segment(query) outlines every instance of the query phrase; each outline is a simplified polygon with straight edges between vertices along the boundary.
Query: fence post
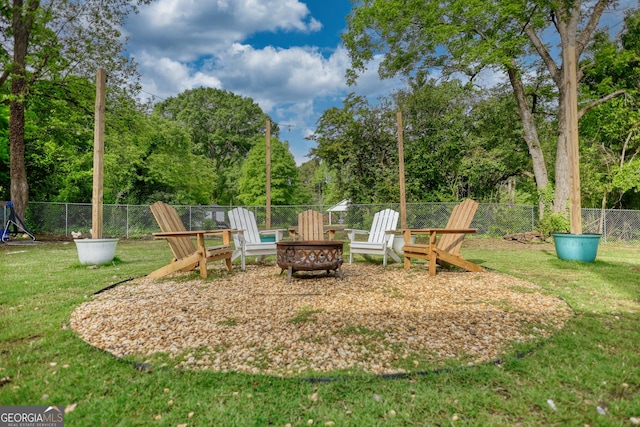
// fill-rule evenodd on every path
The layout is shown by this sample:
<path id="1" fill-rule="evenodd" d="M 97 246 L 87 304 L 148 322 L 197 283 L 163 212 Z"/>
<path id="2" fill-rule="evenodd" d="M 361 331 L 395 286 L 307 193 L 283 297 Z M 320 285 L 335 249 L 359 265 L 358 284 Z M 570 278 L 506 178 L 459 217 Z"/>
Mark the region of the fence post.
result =
<path id="1" fill-rule="evenodd" d="M 129 237 L 129 204 L 125 205 L 126 209 L 126 226 L 125 224 L 126 229 L 125 233 L 127 240 Z"/>
<path id="2" fill-rule="evenodd" d="M 69 235 L 68 234 L 68 203 L 65 203 L 65 236 Z"/>
<path id="3" fill-rule="evenodd" d="M 535 231 L 535 207 L 533 206 L 531 206 L 531 230 L 532 232 Z"/>
<path id="4" fill-rule="evenodd" d="M 606 208 L 603 212 L 603 229 L 602 231 L 604 239 L 604 242 L 606 245 L 607 241 L 607 221 Z"/>

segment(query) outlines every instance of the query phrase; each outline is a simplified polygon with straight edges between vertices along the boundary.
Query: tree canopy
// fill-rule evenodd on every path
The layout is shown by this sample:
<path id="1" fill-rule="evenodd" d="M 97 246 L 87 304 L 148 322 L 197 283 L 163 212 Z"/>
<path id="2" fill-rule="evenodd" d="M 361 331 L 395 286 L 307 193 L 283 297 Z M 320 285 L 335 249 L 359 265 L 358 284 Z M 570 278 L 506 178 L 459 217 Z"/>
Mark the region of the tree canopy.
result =
<path id="1" fill-rule="evenodd" d="M 567 142 L 574 124 L 568 125 L 566 120 L 574 117 L 566 114 L 568 106 L 578 107 L 568 91 L 583 77 L 583 69 L 566 72 L 567 58 L 579 59 L 591 43 L 593 35 L 606 8 L 614 4 L 614 0 L 598 0 L 593 2 L 569 0 L 558 0 L 543 2 L 523 2 L 516 0 L 450 0 L 446 1 L 426 0 L 364 0 L 355 6 L 348 20 L 348 29 L 343 38 L 353 64 L 348 76 L 353 83 L 357 76 L 376 55 L 383 54 L 379 69 L 381 77 L 390 77 L 400 74 L 418 77 L 438 71 L 444 76 L 465 75 L 473 83 L 483 71 L 502 72 L 512 88 L 530 156 L 533 173 L 539 192 L 545 192 L 550 181 L 531 98 L 527 92 L 526 76 L 535 75 L 542 69 L 536 67 L 541 63 L 556 87 L 558 103 L 556 111 L 558 130 L 554 172 L 555 186 L 554 211 L 565 210 L 570 193 Z M 582 107 L 581 113 L 621 93 L 612 91 Z M 557 45 L 560 49 L 558 55 L 554 49 Z"/>
<path id="2" fill-rule="evenodd" d="M 272 124 L 272 204 L 335 203 L 348 197 L 354 203 L 395 203 L 399 202 L 397 112 L 403 112 L 406 190 L 408 202 L 451 201 L 468 196 L 484 202 L 525 202 L 560 208 L 566 206 L 567 156 L 560 58 L 552 48 L 561 33 L 576 28 L 576 40 L 587 44 L 577 53 L 578 63 L 582 198 L 587 206 L 640 208 L 640 140 L 637 96 L 640 73 L 640 16 L 636 10 L 627 12 L 622 33 L 613 36 L 606 28 L 598 28 L 598 19 L 611 2 L 537 2 L 460 0 L 443 2 L 408 0 L 365 0 L 354 7 L 345 41 L 352 60 L 351 79 L 382 54 L 381 73 L 385 78 L 403 73 L 408 84 L 403 89 L 375 101 L 351 94 L 338 106 L 324 111 L 310 139 L 317 143 L 309 161 L 297 169 L 287 143 L 278 139 L 278 124 Z M 124 85 L 128 75 L 135 86 L 135 64 L 111 51 L 122 44 L 91 40 L 99 34 L 72 34 L 90 21 L 74 22 L 93 7 L 111 27 L 100 30 L 101 36 L 117 34 L 117 21 L 134 9 L 128 1 L 11 1 L 11 7 L 2 8 L 2 77 L 0 88 L 0 191 L 4 200 L 30 194 L 34 200 L 88 202 L 91 197 L 95 82 L 93 71 L 73 61 L 85 49 L 98 49 L 95 66 L 102 56 L 114 55 L 110 63 L 105 142 L 105 203 L 151 203 L 159 199 L 176 204 L 264 204 L 266 196 L 265 125 L 269 117 L 252 99 L 213 87 L 191 89 L 159 103 L 152 112 L 135 103 L 135 88 Z M 13 56 L 20 30 L 28 37 L 22 71 Z M 480 85 L 484 70 L 504 79 L 492 88 Z M 568 6 L 578 6 L 581 13 L 566 15 Z M 10 18 L 19 3 L 18 25 Z M 58 31 L 67 18 L 70 26 Z M 575 22 L 566 22 L 569 16 L 580 18 Z M 542 34 L 556 38 L 536 39 Z M 116 17 L 107 16 L 116 7 Z M 76 9 L 81 2 L 87 9 Z"/>
<path id="3" fill-rule="evenodd" d="M 91 78 L 98 68 L 105 68 L 109 74 L 111 90 L 137 89 L 137 74 L 132 59 L 123 55 L 124 49 L 120 29 L 126 16 L 137 10 L 137 6 L 151 0 L 86 0 L 80 1 L 58 0 L 6 0 L 0 8 L 0 30 L 2 34 L 0 41 L 0 89 L 8 84 L 10 96 L 1 101 L 10 105 L 9 136 L 10 148 L 11 198 L 19 215 L 24 215 L 29 196 L 29 186 L 25 161 L 25 104 L 32 95 L 31 89 L 38 81 L 47 80 L 49 84 L 59 86 L 58 96 L 63 96 L 67 99 L 77 99 L 78 95 L 68 83 L 72 77 Z"/>
<path id="4" fill-rule="evenodd" d="M 214 198 L 220 203 L 229 204 L 232 199 L 234 186 L 226 179 L 233 169 L 239 167 L 255 144 L 258 136 L 264 136 L 266 131 L 266 122 L 269 118 L 253 100 L 221 89 L 199 87 L 185 91 L 156 105 L 154 111 L 161 116 L 182 123 L 188 130 L 196 153 L 207 156 L 213 163 L 218 179 L 214 184 Z M 275 125 L 271 127 L 273 135 L 277 136 L 279 128 Z"/>
<path id="5" fill-rule="evenodd" d="M 385 202 L 393 198 L 398 199 L 397 151 L 397 144 L 394 132 L 395 114 L 386 105 L 372 106 L 363 97 L 351 96 L 344 101 L 342 109 L 332 108 L 325 111 L 319 120 L 316 132 L 309 138 L 317 142 L 317 147 L 312 150 L 312 155 L 322 159 L 331 168 L 340 172 L 335 175 L 336 187 L 342 188 L 343 198 L 350 198 L 353 203 L 376 203 Z"/>
<path id="6" fill-rule="evenodd" d="M 303 204 L 311 202 L 311 196 L 301 184 L 297 167 L 293 156 L 289 150 L 288 144 L 272 137 L 270 146 L 271 152 L 271 204 L 276 205 L 288 205 Z M 258 206 L 266 204 L 266 157 L 267 151 L 265 138 L 260 137 L 255 141 L 254 145 L 242 167 L 242 173 L 239 183 L 239 193 L 236 200 L 241 204 Z"/>

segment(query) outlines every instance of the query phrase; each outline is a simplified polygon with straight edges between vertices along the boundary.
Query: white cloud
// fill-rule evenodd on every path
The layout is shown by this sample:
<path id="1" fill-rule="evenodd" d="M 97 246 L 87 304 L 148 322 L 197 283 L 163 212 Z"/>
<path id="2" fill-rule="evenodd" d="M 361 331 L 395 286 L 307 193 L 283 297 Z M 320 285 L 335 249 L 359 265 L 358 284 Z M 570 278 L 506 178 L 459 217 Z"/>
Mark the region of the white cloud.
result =
<path id="1" fill-rule="evenodd" d="M 383 55 L 376 55 L 369 63 L 366 70 L 361 74 L 359 75 L 355 86 L 351 88 L 351 91 L 362 96 L 366 96 L 371 102 L 375 102 L 376 99 L 383 96 L 387 96 L 395 90 L 406 85 L 402 81 L 403 77 L 399 76 L 395 78 L 381 80 L 378 73 L 378 68 L 380 63 L 383 59 Z M 343 51 L 344 56 L 347 57 L 346 51 Z"/>
<path id="2" fill-rule="evenodd" d="M 156 96 L 164 99 L 177 95 L 185 90 L 204 86 L 224 89 L 252 99 L 277 122 L 282 124 L 281 138 L 289 141 L 297 162 L 301 163 L 313 144 L 303 138 L 314 132 L 315 123 L 324 110 L 332 106 L 342 107 L 342 99 L 350 92 L 354 91 L 371 99 L 388 94 L 400 84 L 399 80 L 380 81 L 377 72 L 378 59 L 370 64 L 371 69 L 360 77 L 357 86 L 350 87 L 346 85 L 345 72 L 351 63 L 346 50 L 337 44 L 335 29 L 328 30 L 335 46 L 324 44 L 312 46 L 317 41 L 324 42 L 323 23 L 312 16 L 304 0 L 156 0 L 128 20 L 123 33 L 131 39 L 127 49 L 138 63 L 142 78 L 143 96 Z M 261 40 L 264 35 L 272 42 L 253 47 L 249 41 Z"/>
<path id="3" fill-rule="evenodd" d="M 166 98 L 177 95 L 185 90 L 202 86 L 207 87 L 221 88 L 221 82 L 216 77 L 191 68 L 187 65 L 178 61 L 164 57 L 154 57 L 143 51 L 140 56 L 136 58 L 139 64 L 138 68 L 142 75 L 141 83 L 144 91 L 148 94 L 162 98 Z"/>
<path id="4" fill-rule="evenodd" d="M 127 34 L 130 38 L 129 50 L 139 63 L 144 90 L 160 97 L 176 95 L 186 89 L 201 86 L 217 87 L 254 98 L 267 111 L 282 103 L 309 103 L 313 97 L 334 94 L 345 89 L 344 73 L 349 61 L 343 50 L 339 50 L 327 59 L 315 47 L 301 47 L 281 48 L 269 46 L 257 49 L 241 42 L 253 34 L 266 31 L 293 31 L 305 33 L 319 31 L 323 24 L 312 17 L 306 5 L 297 0 L 220 0 L 214 1 L 188 0 L 159 0 L 144 8 L 127 22 Z"/>
<path id="5" fill-rule="evenodd" d="M 215 56 L 218 51 L 227 49 L 234 42 L 241 41 L 254 34 L 261 32 L 289 31 L 304 32 L 320 31 L 322 24 L 310 16 L 309 8 L 298 0 L 219 0 L 215 1 L 189 0 L 158 0 L 142 8 L 139 14 L 131 16 L 127 22 L 125 34 L 131 39 L 130 46 L 135 51 L 141 45 L 152 55 L 171 55 L 180 61 L 186 62 L 195 61 L 204 56 Z"/>
<path id="6" fill-rule="evenodd" d="M 335 59 L 333 55 L 327 59 L 314 48 L 295 47 L 287 49 L 280 49 L 269 46 L 263 49 L 255 49 L 251 46 L 235 44 L 226 52 L 220 54 L 215 67 L 210 72 L 220 79 L 226 89 L 258 99 L 267 100 L 276 104 L 305 102 L 314 97 L 331 95 L 346 90 L 344 73 L 347 64 Z"/>

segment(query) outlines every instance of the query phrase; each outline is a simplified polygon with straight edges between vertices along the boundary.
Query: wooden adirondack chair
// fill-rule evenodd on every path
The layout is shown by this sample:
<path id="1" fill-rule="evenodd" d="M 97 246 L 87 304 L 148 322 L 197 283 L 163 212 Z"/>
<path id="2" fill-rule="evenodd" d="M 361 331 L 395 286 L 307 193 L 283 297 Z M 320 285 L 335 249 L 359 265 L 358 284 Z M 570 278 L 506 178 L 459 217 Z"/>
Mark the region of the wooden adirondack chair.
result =
<path id="1" fill-rule="evenodd" d="M 394 234 L 388 232 L 396 230 L 399 217 L 399 213 L 391 209 L 386 209 L 375 213 L 370 231 L 353 229 L 346 229 L 350 240 L 350 258 L 349 262 L 352 263 L 354 254 L 369 255 L 383 255 L 383 265 L 387 266 L 387 257 L 390 256 L 395 262 L 400 262 L 400 258 L 394 251 L 393 246 Z M 358 235 L 368 235 L 367 241 L 360 241 L 356 240 Z"/>
<path id="2" fill-rule="evenodd" d="M 325 240 L 324 234 L 328 234 L 328 240 L 333 240 L 335 233 L 335 229 L 330 229 L 324 230 L 322 213 L 311 209 L 303 212 L 298 215 L 298 226 L 289 228 L 290 235 L 293 240 L 308 241 L 320 241 Z"/>
<path id="3" fill-rule="evenodd" d="M 231 231 L 227 229 L 187 231 L 175 208 L 160 201 L 151 205 L 151 211 L 157 222 L 162 232 L 152 234 L 157 238 L 166 239 L 175 257 L 169 264 L 150 273 L 147 277 L 152 278 L 159 278 L 178 271 L 189 271 L 199 267 L 201 278 L 207 278 L 207 261 L 224 260 L 228 271 L 232 270 L 231 258 L 232 254 L 232 249 L 230 245 Z M 222 235 L 223 244 L 211 247 L 205 247 L 205 235 Z M 197 245 L 195 247 L 192 238 L 195 237 Z"/>
<path id="4" fill-rule="evenodd" d="M 282 240 L 284 229 L 260 230 L 259 231 L 254 213 L 242 207 L 237 207 L 228 212 L 230 226 L 239 231 L 233 233 L 233 237 L 235 248 L 232 258 L 234 261 L 239 255 L 241 258 L 241 269 L 246 271 L 246 256 L 255 256 L 260 259 L 268 255 L 275 255 L 277 252 L 276 242 Z M 274 242 L 261 242 L 261 236 L 274 235 Z"/>
<path id="5" fill-rule="evenodd" d="M 469 228 L 478 207 L 478 203 L 468 198 L 454 208 L 445 228 L 421 229 L 404 229 L 403 233 L 405 244 L 403 248 L 404 254 L 404 269 L 409 269 L 411 265 L 411 258 L 417 258 L 429 260 L 429 275 L 436 275 L 436 263 L 454 265 L 469 271 L 478 272 L 483 271 L 482 267 L 464 259 L 460 254 L 460 248 L 467 233 L 474 233 L 478 230 Z M 429 234 L 429 244 L 423 244 L 411 243 L 411 235 Z M 437 239 L 438 235 L 442 235 L 441 239 Z"/>

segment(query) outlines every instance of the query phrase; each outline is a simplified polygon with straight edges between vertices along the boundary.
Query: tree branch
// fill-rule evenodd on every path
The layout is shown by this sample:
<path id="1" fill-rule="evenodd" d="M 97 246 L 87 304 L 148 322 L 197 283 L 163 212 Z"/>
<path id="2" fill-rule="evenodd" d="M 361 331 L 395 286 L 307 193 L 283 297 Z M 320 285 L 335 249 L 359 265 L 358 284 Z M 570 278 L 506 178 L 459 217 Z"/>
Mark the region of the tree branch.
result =
<path id="1" fill-rule="evenodd" d="M 0 74 L 0 87 L 2 87 L 10 74 L 10 67 L 7 67 L 2 74 L 1 76 Z"/>
<path id="2" fill-rule="evenodd" d="M 579 35 L 577 39 L 576 54 L 577 58 L 580 58 L 590 39 L 593 33 L 597 27 L 601 17 L 608 4 L 612 2 L 612 0 L 598 0 L 597 4 L 594 7 L 587 24 L 583 30 Z"/>
<path id="3" fill-rule="evenodd" d="M 626 152 L 629 142 L 631 139 L 635 130 L 636 126 L 634 126 L 628 133 L 628 134 L 623 145 L 620 157 L 620 162 L 619 167 L 622 169 L 624 167 L 624 163 Z"/>
<path id="4" fill-rule="evenodd" d="M 585 106 L 579 110 L 578 115 L 578 119 L 582 119 L 582 116 L 592 109 L 614 98 L 626 93 L 626 90 L 618 90 L 607 95 Z"/>
<path id="5" fill-rule="evenodd" d="M 540 57 L 541 57 L 550 73 L 551 77 L 559 87 L 561 83 L 561 75 L 560 70 L 551 56 L 548 51 L 546 47 L 539 38 L 533 28 L 527 26 L 524 30 L 527 35 L 534 46 Z"/>

